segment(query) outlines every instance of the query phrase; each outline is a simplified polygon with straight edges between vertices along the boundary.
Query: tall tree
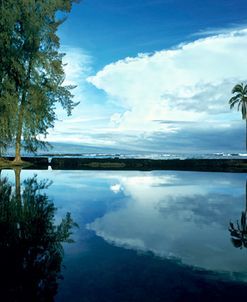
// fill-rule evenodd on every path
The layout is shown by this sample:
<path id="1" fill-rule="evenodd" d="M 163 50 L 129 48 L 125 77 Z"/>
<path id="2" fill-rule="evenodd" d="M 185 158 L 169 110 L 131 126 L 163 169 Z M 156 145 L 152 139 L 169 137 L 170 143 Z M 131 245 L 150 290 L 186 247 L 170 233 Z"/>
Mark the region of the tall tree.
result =
<path id="1" fill-rule="evenodd" d="M 14 37 L 12 36 L 14 25 L 18 15 L 18 9 L 13 6 L 13 1 L 4 1 L 2 0 L 0 6 L 0 152 L 0 156 L 3 151 L 11 141 L 14 135 L 14 131 L 15 127 L 14 123 L 16 114 L 18 95 L 15 83 L 17 81 L 16 77 L 18 66 L 17 60 L 18 56 L 17 49 L 11 44 L 14 43 Z"/>
<path id="2" fill-rule="evenodd" d="M 247 149 L 247 85 L 245 85 L 242 83 L 235 85 L 232 90 L 232 94 L 234 94 L 234 95 L 230 100 L 229 99 L 230 109 L 234 108 L 235 104 L 237 106 L 237 110 L 240 110 L 241 108 L 242 116 L 242 120 L 243 118 L 246 122 L 246 151 Z"/>
<path id="3" fill-rule="evenodd" d="M 6 0 L 1 2 L 2 8 L 1 16 L 6 11 L 8 14 L 10 9 L 15 11 L 14 17 L 7 21 L 8 26 L 2 25 L 3 29 L 8 33 L 5 38 L 8 43 L 0 44 L 2 48 L 0 52 L 5 52 L 9 50 L 6 61 L 2 62 L 3 68 L 1 74 L 3 84 L 1 89 L 3 96 L 0 100 L 0 105 L 4 103 L 4 97 L 7 96 L 8 100 L 8 104 L 7 108 L 13 107 L 10 114 L 5 114 L 11 126 L 7 124 L 6 129 L 15 129 L 4 136 L 14 138 L 15 142 L 15 161 L 17 164 L 21 163 L 21 147 L 29 151 L 34 152 L 40 147 L 44 147 L 47 143 L 41 141 L 40 137 L 47 135 L 47 129 L 53 126 L 56 119 L 55 110 L 55 105 L 58 101 L 69 115 L 76 104 L 72 100 L 72 95 L 70 91 L 73 87 L 63 85 L 65 77 L 62 60 L 64 54 L 59 52 L 59 38 L 56 33 L 59 26 L 64 22 L 65 18 L 57 18 L 58 12 L 62 12 L 66 13 L 70 12 L 73 2 L 79 2 L 76 0 L 51 0 L 47 1 L 37 0 L 19 0 L 18 4 L 12 0 Z M 9 98 L 10 94 L 13 98 L 10 102 Z M 6 89 L 9 84 L 10 88 Z"/>

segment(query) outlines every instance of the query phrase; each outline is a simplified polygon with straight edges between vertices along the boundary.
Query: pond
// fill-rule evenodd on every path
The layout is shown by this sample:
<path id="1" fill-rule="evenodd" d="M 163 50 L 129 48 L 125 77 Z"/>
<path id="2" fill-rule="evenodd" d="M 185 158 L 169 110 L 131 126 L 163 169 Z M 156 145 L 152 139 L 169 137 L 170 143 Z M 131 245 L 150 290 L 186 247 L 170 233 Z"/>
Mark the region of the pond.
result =
<path id="1" fill-rule="evenodd" d="M 19 174 L 11 170 L 2 170 L 1 175 L 1 204 L 6 194 L 12 194 L 17 200 L 14 206 L 6 208 L 6 203 L 0 207 L 0 253 L 2 270 L 1 279 L 1 292 L 5 295 L 3 301 L 54 301 L 58 302 L 73 301 L 101 302 L 162 301 L 229 301 L 246 296 L 247 269 L 246 180 L 245 174 L 156 171 L 149 172 L 127 171 L 92 171 L 24 170 Z M 31 212 L 29 204 L 40 203 L 39 210 L 34 205 Z M 4 189 L 4 185 L 12 186 L 12 193 Z M 13 211 L 18 214 L 13 219 Z"/>

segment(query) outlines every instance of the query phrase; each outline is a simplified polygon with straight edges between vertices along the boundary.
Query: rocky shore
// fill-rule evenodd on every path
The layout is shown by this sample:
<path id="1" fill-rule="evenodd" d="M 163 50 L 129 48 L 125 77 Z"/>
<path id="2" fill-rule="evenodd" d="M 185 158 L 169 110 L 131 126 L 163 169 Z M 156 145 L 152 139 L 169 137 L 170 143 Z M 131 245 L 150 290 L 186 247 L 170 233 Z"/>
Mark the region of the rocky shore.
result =
<path id="1" fill-rule="evenodd" d="M 186 159 L 182 160 L 178 159 L 161 160 L 147 159 L 132 159 L 110 158 L 70 158 L 54 157 L 49 161 L 48 157 L 22 157 L 23 161 L 29 163 L 22 168 L 31 169 L 48 169 L 49 165 L 54 170 L 138 170 L 142 171 L 161 170 L 170 170 L 193 171 L 218 172 L 232 172 L 247 173 L 247 159 Z M 10 168 L 14 166 L 10 162 L 14 158 L 5 158 L 5 164 L 1 168 Z"/>

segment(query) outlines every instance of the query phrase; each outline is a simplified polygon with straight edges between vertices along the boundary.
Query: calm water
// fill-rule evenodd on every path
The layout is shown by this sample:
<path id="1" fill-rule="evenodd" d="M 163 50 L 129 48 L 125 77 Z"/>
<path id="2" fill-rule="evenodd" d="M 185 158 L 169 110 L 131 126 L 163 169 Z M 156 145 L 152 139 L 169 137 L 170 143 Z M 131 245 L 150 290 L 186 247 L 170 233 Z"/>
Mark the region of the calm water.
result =
<path id="1" fill-rule="evenodd" d="M 75 301 L 99 302 L 164 301 L 230 301 L 246 296 L 247 268 L 247 236 L 245 220 L 246 212 L 246 176 L 242 174 L 155 171 L 151 172 L 71 171 L 33 171 L 23 170 L 21 174 L 21 182 L 37 174 L 37 182 L 47 179 L 53 181 L 49 188 L 37 190 L 37 200 L 46 193 L 50 203 L 54 203 L 56 210 L 53 224 L 57 226 L 69 211 L 79 228 L 73 226 L 73 235 L 74 243 L 63 243 L 64 254 L 57 258 L 57 250 L 61 250 L 60 245 L 50 244 L 51 225 L 49 225 L 48 239 L 43 240 L 42 233 L 46 227 L 36 230 L 39 238 L 30 240 L 28 246 L 26 238 L 20 231 L 14 240 L 4 237 L 4 232 L 0 230 L 1 240 L 5 249 L 0 254 L 5 270 L 1 275 L 2 292 L 6 295 L 1 301 L 54 301 L 60 302 Z M 42 217 L 32 213 L 24 216 L 24 223 L 26 227 L 41 225 L 46 212 Z M 13 185 L 13 195 L 16 195 L 14 171 L 2 171 L 1 178 L 7 177 Z M 38 292 L 36 299 L 25 297 L 25 292 L 31 291 L 31 287 Z M 14 281 L 4 282 L 6 275 L 15 274 Z M 20 188 L 20 195 L 24 190 L 27 183 Z M 31 257 L 33 250 L 37 251 L 37 245 L 39 252 Z M 16 272 L 16 267 L 21 267 L 21 272 Z M 8 252 L 12 244 L 15 248 Z M 8 229 L 11 235 L 13 227 Z M 9 219 L 5 214 L 4 221 Z M 17 222 L 17 229 L 21 228 Z"/>

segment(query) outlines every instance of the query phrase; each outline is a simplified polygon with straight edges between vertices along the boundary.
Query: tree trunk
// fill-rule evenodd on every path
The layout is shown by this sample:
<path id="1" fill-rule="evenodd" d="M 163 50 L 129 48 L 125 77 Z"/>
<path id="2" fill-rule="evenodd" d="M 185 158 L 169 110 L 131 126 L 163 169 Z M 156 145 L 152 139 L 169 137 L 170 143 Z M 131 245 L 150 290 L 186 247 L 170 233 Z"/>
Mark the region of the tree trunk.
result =
<path id="1" fill-rule="evenodd" d="M 21 140 L 23 124 L 24 110 L 24 103 L 25 97 L 23 94 L 22 98 L 18 115 L 17 133 L 16 134 L 15 152 L 15 157 L 14 162 L 16 163 L 20 163 L 22 162 L 20 153 L 21 151 Z"/>
<path id="2" fill-rule="evenodd" d="M 22 162 L 20 153 L 21 151 L 21 139 L 23 127 L 24 116 L 25 104 L 27 92 L 30 80 L 31 71 L 32 63 L 32 54 L 29 59 L 29 64 L 27 72 L 27 76 L 25 81 L 26 85 L 23 89 L 21 99 L 20 106 L 18 114 L 18 120 L 16 137 L 15 152 L 15 156 L 14 163 L 18 164 L 22 164 L 24 162 Z"/>
<path id="3" fill-rule="evenodd" d="M 247 149 L 247 118 L 246 121 L 246 134 L 245 132 L 246 140 L 246 151 Z"/>

